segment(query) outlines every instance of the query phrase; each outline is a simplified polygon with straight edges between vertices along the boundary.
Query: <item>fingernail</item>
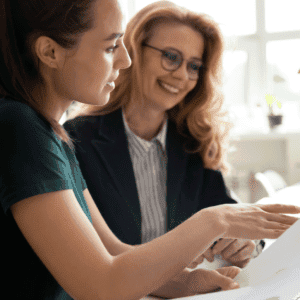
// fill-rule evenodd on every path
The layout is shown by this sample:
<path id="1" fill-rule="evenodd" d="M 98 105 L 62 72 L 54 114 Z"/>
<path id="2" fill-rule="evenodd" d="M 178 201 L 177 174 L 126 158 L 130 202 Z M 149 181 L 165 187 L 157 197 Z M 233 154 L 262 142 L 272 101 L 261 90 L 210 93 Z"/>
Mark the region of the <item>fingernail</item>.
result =
<path id="1" fill-rule="evenodd" d="M 239 288 L 239 284 L 236 282 L 232 283 L 230 286 L 232 289 Z"/>

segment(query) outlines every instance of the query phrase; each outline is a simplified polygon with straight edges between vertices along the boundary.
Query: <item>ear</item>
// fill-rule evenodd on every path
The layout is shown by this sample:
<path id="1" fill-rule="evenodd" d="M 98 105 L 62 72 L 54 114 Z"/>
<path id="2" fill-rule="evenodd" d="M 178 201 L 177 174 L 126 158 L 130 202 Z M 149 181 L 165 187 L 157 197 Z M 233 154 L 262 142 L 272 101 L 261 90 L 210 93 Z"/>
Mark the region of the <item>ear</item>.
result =
<path id="1" fill-rule="evenodd" d="M 49 67 L 52 68 L 57 68 L 61 63 L 64 58 L 64 49 L 59 45 L 52 39 L 48 37 L 45 36 L 41 36 L 36 40 L 35 45 L 35 52 L 39 60 Z"/>

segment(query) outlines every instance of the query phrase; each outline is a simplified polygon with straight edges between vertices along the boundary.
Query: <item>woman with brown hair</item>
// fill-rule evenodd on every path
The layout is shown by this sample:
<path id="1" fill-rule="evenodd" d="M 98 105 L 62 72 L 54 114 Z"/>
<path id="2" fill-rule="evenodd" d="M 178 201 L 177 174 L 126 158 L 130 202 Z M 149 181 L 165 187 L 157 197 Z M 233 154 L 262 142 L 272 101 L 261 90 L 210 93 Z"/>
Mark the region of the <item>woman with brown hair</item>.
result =
<path id="1" fill-rule="evenodd" d="M 1 134 L 0 183 L 1 270 L 4 275 L 1 280 L 2 298 L 11 299 L 103 299 L 138 299 L 171 283 L 174 276 L 179 276 L 188 263 L 199 253 L 203 252 L 219 237 L 238 238 L 276 238 L 294 223 L 296 218 L 279 215 L 285 213 L 299 212 L 300 208 L 294 206 L 254 205 L 228 205 L 203 210 L 164 236 L 146 244 L 132 247 L 122 242 L 112 233 L 99 212 L 91 196 L 81 173 L 70 138 L 59 123 L 62 116 L 74 99 L 88 105 L 102 105 L 107 103 L 120 69 L 128 68 L 131 62 L 123 42 L 123 14 L 118 0 L 61 0 L 57 1 L 29 0 L 0 0 L 0 130 Z M 181 276 L 182 293 L 189 294 L 197 293 L 202 279 L 198 276 Z M 231 289 L 233 282 L 228 272 L 238 272 L 234 269 L 227 269 L 223 282 L 223 289 Z"/>
<path id="2" fill-rule="evenodd" d="M 217 205 L 237 202 L 227 195 L 221 171 L 227 171 L 225 155 L 229 124 L 225 120 L 226 115 L 221 111 L 223 102 L 222 85 L 222 65 L 223 41 L 219 27 L 209 16 L 192 12 L 167 1 L 160 1 L 149 5 L 137 13 L 128 23 L 124 38 L 124 43 L 132 60 L 130 68 L 121 70 L 109 102 L 102 107 L 78 105 L 71 115 L 72 119 L 64 124 L 65 128 L 75 140 L 76 154 L 89 189 L 99 209 L 110 228 L 122 241 L 133 245 L 148 242 L 171 230 L 202 209 Z M 227 263 L 243 267 L 249 262 L 255 247 L 254 241 L 237 239 L 221 239 L 190 266 L 196 266 L 205 257 L 211 262 L 214 258 L 214 254 L 220 254 Z"/>

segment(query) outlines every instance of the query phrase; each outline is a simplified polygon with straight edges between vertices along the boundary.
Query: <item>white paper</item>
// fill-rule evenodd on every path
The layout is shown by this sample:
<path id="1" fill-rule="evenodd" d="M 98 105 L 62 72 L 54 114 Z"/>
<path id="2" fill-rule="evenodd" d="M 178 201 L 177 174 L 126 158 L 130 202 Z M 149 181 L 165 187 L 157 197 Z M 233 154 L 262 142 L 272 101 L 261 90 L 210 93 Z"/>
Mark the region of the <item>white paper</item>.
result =
<path id="1" fill-rule="evenodd" d="M 179 298 L 173 300 L 276 300 L 274 299 L 283 300 L 299 300 L 300 294 L 300 268 L 295 268 L 291 267 L 281 272 L 270 278 L 262 283 L 258 284 L 254 287 L 250 286 L 228 291 L 224 291 L 194 296 Z"/>
<path id="2" fill-rule="evenodd" d="M 275 275 L 279 272 L 287 269 L 293 266 L 300 265 L 300 220 L 299 220 L 280 236 L 269 248 L 262 252 L 259 256 L 252 260 L 250 262 L 238 275 L 235 279 L 240 285 L 240 287 L 250 286 L 254 286 L 257 284 L 259 284 Z"/>
<path id="3" fill-rule="evenodd" d="M 178 300 L 183 299 L 198 300 L 215 300 L 219 299 L 226 300 L 269 300 L 273 299 L 288 300 L 300 300 L 300 220 L 299 220 L 286 231 L 267 249 L 249 263 L 239 274 L 235 279 L 240 285 L 239 289 L 206 294 L 189 297 L 177 298 Z"/>

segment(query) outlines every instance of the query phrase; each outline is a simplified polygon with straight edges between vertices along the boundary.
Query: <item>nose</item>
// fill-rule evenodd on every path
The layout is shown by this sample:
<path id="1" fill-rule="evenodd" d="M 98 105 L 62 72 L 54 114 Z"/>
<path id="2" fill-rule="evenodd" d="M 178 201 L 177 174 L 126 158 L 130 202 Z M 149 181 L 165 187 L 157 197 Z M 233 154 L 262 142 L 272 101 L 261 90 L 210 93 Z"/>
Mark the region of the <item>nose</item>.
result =
<path id="1" fill-rule="evenodd" d="M 189 74 L 187 68 L 187 66 L 185 62 L 183 62 L 180 67 L 176 70 L 172 72 L 172 75 L 177 78 L 183 80 L 189 80 Z"/>
<path id="2" fill-rule="evenodd" d="M 127 50 L 123 42 L 119 49 L 120 50 L 118 54 L 119 54 L 118 57 L 115 62 L 114 67 L 116 69 L 125 69 L 129 67 L 130 67 L 132 62 Z"/>

